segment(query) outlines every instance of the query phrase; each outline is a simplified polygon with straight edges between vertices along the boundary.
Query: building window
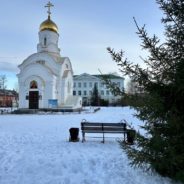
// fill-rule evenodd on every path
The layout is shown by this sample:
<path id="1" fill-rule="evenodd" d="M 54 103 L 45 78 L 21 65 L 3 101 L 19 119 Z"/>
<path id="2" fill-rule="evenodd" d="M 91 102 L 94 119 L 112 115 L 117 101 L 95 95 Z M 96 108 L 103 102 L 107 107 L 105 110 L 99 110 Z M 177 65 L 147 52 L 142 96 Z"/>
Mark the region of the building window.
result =
<path id="1" fill-rule="evenodd" d="M 84 88 L 86 88 L 87 87 L 87 83 L 85 81 L 83 84 Z"/>
<path id="2" fill-rule="evenodd" d="M 87 91 L 84 91 L 84 96 L 88 95 L 87 94 Z"/>
<path id="3" fill-rule="evenodd" d="M 30 82 L 30 87 L 31 89 L 35 89 L 38 88 L 37 82 L 34 80 Z"/>
<path id="4" fill-rule="evenodd" d="M 47 38 L 45 36 L 44 41 L 44 46 L 48 45 L 47 44 Z"/>
<path id="5" fill-rule="evenodd" d="M 120 82 L 117 82 L 117 86 L 120 87 Z"/>
<path id="6" fill-rule="evenodd" d="M 90 81 L 89 86 L 92 87 L 92 82 L 91 83 Z"/>
<path id="7" fill-rule="evenodd" d="M 75 96 L 76 95 L 76 91 L 73 91 L 73 95 Z"/>
<path id="8" fill-rule="evenodd" d="M 106 91 L 106 95 L 109 95 L 109 91 Z"/>
<path id="9" fill-rule="evenodd" d="M 74 81 L 74 89 L 76 87 L 76 83 Z"/>
<path id="10" fill-rule="evenodd" d="M 102 89 L 101 91 L 101 95 L 104 95 L 104 91 Z"/>
<path id="11" fill-rule="evenodd" d="M 81 82 L 79 82 L 78 85 L 79 88 L 81 88 Z"/>
<path id="12" fill-rule="evenodd" d="M 81 96 L 81 91 L 78 91 L 78 95 Z"/>
<path id="13" fill-rule="evenodd" d="M 101 87 L 104 87 L 104 83 L 102 81 L 100 84 Z"/>

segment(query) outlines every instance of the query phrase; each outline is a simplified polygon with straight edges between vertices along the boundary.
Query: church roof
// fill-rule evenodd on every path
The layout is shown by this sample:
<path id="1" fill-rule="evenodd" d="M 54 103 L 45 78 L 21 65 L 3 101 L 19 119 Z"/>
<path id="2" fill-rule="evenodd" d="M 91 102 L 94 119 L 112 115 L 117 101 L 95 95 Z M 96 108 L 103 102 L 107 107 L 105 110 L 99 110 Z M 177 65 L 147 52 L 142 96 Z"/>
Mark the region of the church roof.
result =
<path id="1" fill-rule="evenodd" d="M 56 24 L 50 19 L 50 16 L 48 16 L 48 19 L 41 23 L 40 26 L 40 31 L 48 30 L 53 31 L 57 33 L 58 33 L 58 28 Z"/>

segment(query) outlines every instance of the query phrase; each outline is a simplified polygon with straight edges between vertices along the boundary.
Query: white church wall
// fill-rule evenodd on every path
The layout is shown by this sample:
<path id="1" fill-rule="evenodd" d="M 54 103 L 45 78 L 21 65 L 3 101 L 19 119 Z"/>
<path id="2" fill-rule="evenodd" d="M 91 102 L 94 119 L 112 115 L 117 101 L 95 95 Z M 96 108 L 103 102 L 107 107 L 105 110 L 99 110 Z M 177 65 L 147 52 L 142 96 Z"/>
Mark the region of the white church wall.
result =
<path id="1" fill-rule="evenodd" d="M 61 92 L 62 94 L 61 88 L 61 84 L 62 80 L 61 82 L 61 77 L 58 77 L 56 83 L 57 81 L 56 94 L 57 92 L 56 96 L 58 101 L 58 105 L 61 104 Z"/>
<path id="2" fill-rule="evenodd" d="M 48 100 L 55 99 L 54 90 L 54 82 L 52 78 L 51 80 L 47 80 L 46 83 L 44 94 L 45 98 L 44 96 L 43 102 L 44 104 L 44 108 L 49 108 Z"/>
<path id="3" fill-rule="evenodd" d="M 37 46 L 37 51 L 40 52 L 46 51 L 47 52 L 53 52 L 58 54 L 60 53 L 60 49 L 58 47 L 58 41 L 59 35 L 56 33 L 51 31 L 45 30 L 40 32 L 39 33 L 39 42 Z"/>
<path id="4" fill-rule="evenodd" d="M 73 88 L 72 90 L 73 84 L 73 72 L 69 58 L 65 57 L 67 58 L 62 58 L 64 59 L 60 69 L 61 69 L 60 72 L 60 77 L 58 85 L 58 90 L 59 96 L 58 101 L 60 106 L 63 106 L 66 102 L 69 97 L 69 96 L 73 95 Z"/>
<path id="5" fill-rule="evenodd" d="M 62 79 L 61 82 L 61 88 L 60 86 L 61 94 L 61 98 L 60 105 L 63 106 L 66 100 L 65 89 L 65 83 L 66 83 L 65 79 Z"/>
<path id="6" fill-rule="evenodd" d="M 27 99 L 26 101 L 26 96 L 28 95 L 27 91 L 24 85 L 24 82 L 19 80 L 19 108 L 28 108 L 28 104 L 29 106 L 28 101 Z"/>
<path id="7" fill-rule="evenodd" d="M 63 78 L 61 82 L 61 99 L 60 104 L 61 106 L 64 105 L 68 98 L 68 97 L 72 95 L 72 91 L 71 93 L 72 90 L 68 91 L 68 85 L 72 84 L 71 78 L 69 77 L 70 78 L 66 77 L 68 78 Z"/>
<path id="8" fill-rule="evenodd" d="M 52 98 L 53 99 L 57 99 L 57 78 L 58 77 L 54 76 L 52 78 L 52 95 L 53 93 Z"/>
<path id="9" fill-rule="evenodd" d="M 54 73 L 56 74 L 60 72 L 60 67 L 61 67 L 59 63 L 57 63 L 53 57 L 47 53 L 35 53 L 37 54 L 33 54 L 30 56 L 25 60 L 23 62 L 21 65 L 19 65 L 20 70 L 24 69 L 27 65 L 32 64 L 37 64 L 42 65 L 48 68 Z"/>
<path id="10" fill-rule="evenodd" d="M 51 74 L 51 72 L 48 72 L 49 70 L 38 64 L 33 64 L 35 65 L 29 65 L 23 69 L 25 70 L 20 74 L 22 75 L 21 80 L 21 81 L 25 81 L 24 84 L 21 89 L 22 93 L 20 96 L 21 97 L 20 102 L 20 108 L 28 108 L 28 103 L 26 99 L 25 98 L 26 95 L 29 94 L 30 88 L 30 83 L 33 79 L 34 80 L 38 83 L 38 87 L 39 95 L 41 95 L 41 99 L 39 101 L 39 108 L 47 108 L 48 106 L 48 99 L 53 99 L 53 95 L 55 80 L 53 77 L 54 75 Z"/>

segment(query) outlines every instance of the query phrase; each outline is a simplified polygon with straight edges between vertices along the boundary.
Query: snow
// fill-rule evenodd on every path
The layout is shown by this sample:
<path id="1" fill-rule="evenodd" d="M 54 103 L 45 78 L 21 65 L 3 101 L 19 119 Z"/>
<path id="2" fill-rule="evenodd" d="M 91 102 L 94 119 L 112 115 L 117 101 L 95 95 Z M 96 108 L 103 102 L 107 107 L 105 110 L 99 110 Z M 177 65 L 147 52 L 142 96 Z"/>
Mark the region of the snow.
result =
<path id="1" fill-rule="evenodd" d="M 116 141 L 119 138 L 110 135 L 106 135 L 105 144 L 101 144 L 102 138 L 91 138 L 94 136 L 87 133 L 87 140 L 85 143 L 77 142 L 73 143 L 68 141 L 69 137 L 69 128 L 74 127 L 80 128 L 80 122 L 84 119 L 94 122 L 119 122 L 123 119 L 133 123 L 132 124 L 137 130 L 142 123 L 132 115 L 134 111 L 128 108 L 116 107 L 105 107 L 95 113 L 89 113 L 83 112 L 80 114 L 76 113 L 70 114 L 53 114 L 31 115 L 0 115 L 0 184 L 72 184 L 76 183 L 83 184 L 117 184 L 121 183 L 126 184 L 153 184 L 175 184 L 170 179 L 162 177 L 156 174 L 150 174 L 138 169 L 133 168 L 129 166 L 129 161 L 126 155 Z M 117 136 L 122 138 L 122 134 Z M 80 140 L 82 137 L 80 131 Z"/>

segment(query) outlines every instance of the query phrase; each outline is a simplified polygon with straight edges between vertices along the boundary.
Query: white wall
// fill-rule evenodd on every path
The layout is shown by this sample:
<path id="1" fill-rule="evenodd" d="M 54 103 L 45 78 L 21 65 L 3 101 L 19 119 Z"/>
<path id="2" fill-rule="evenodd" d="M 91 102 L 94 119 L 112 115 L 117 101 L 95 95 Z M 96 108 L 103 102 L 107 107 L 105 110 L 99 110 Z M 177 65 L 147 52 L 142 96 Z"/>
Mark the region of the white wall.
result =
<path id="1" fill-rule="evenodd" d="M 60 49 L 58 47 L 58 43 L 59 35 L 56 33 L 52 31 L 45 30 L 40 32 L 39 33 L 39 42 L 37 46 L 37 50 L 38 54 L 40 52 L 46 51 L 44 52 L 51 52 L 55 53 L 59 55 L 60 53 Z M 46 42 L 44 41 L 46 38 Z"/>

